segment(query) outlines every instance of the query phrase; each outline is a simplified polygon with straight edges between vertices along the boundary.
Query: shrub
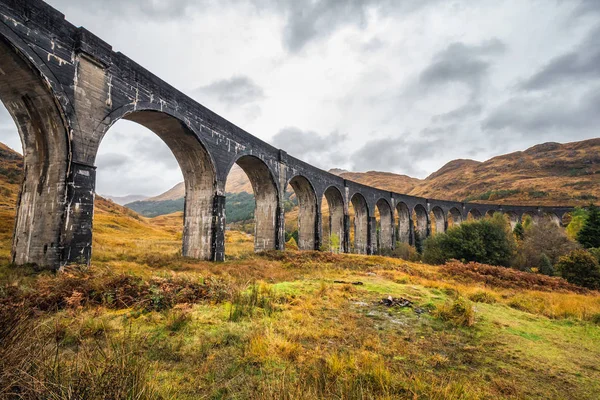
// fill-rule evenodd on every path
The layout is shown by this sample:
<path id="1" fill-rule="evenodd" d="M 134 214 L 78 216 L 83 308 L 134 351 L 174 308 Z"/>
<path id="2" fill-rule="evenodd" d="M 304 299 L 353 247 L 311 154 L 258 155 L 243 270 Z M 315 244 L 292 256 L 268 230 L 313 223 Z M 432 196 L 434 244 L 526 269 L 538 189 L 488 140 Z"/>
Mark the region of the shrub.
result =
<path id="1" fill-rule="evenodd" d="M 581 249 L 578 249 L 565 256 L 561 257 L 556 266 L 562 277 L 571 283 L 592 289 L 600 289 L 600 267 L 596 258 L 589 252 Z"/>
<path id="2" fill-rule="evenodd" d="M 524 238 L 524 229 L 522 224 L 520 223 L 522 222 L 517 222 L 514 229 L 513 230 L 513 234 L 514 234 L 516 239 L 519 240 L 523 240 Z"/>
<path id="3" fill-rule="evenodd" d="M 566 228 L 566 232 L 568 237 L 573 240 L 576 240 L 579 232 L 583 226 L 587 218 L 588 214 L 587 210 L 577 207 L 574 211 L 570 213 L 571 215 L 571 219 L 568 224 Z"/>
<path id="4" fill-rule="evenodd" d="M 450 303 L 446 303 L 437 307 L 433 314 L 440 319 L 451 323 L 456 326 L 461 326 L 470 327 L 474 325 L 475 321 L 475 314 L 471 302 L 463 297 L 459 297 Z"/>
<path id="5" fill-rule="evenodd" d="M 395 249 L 391 252 L 391 256 L 394 257 L 413 262 L 420 261 L 420 256 L 415 248 L 411 246 L 407 243 L 400 242 L 396 242 Z"/>
<path id="6" fill-rule="evenodd" d="M 553 276 L 554 274 L 554 267 L 549 257 L 544 253 L 542 253 L 540 257 L 539 268 L 539 272 L 546 275 Z"/>
<path id="7" fill-rule="evenodd" d="M 553 275 L 554 266 L 560 257 L 567 254 L 579 246 L 574 242 L 568 238 L 563 228 L 559 227 L 548 218 L 543 218 L 536 224 L 530 225 L 525 231 L 523 240 L 519 242 L 516 256 L 511 265 L 519 270 L 529 270 L 534 267 L 538 268 L 541 272 L 547 275 Z"/>
<path id="8" fill-rule="evenodd" d="M 481 290 L 476 292 L 469 295 L 469 300 L 476 302 L 482 303 L 493 304 L 497 302 L 496 298 L 491 292 L 483 290 Z"/>
<path id="9" fill-rule="evenodd" d="M 577 240 L 583 247 L 588 248 L 593 248 L 600 247 L 600 209 L 592 204 L 588 208 L 588 215 L 583 225 L 579 231 L 577 235 Z"/>
<path id="10" fill-rule="evenodd" d="M 427 239 L 424 246 L 424 262 L 436 264 L 441 264 L 450 259 L 456 259 L 464 262 L 472 261 L 495 265 L 509 266 L 516 247 L 515 240 L 507 220 L 502 215 L 498 214 L 490 219 L 466 222 L 451 228 L 444 234 L 439 234 Z"/>

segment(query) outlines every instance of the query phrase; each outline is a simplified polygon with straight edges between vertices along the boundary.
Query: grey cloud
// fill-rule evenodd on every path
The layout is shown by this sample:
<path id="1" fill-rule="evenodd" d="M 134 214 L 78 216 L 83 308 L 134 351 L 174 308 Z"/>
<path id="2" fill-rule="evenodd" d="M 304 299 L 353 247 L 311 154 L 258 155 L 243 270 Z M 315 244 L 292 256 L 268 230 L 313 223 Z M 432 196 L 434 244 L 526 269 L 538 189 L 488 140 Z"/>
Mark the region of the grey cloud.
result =
<path id="1" fill-rule="evenodd" d="M 441 51 L 434 56 L 432 63 L 421 72 L 419 79 L 420 83 L 427 86 L 451 83 L 463 83 L 472 89 L 474 93 L 478 92 L 483 78 L 488 72 L 490 65 L 489 57 L 503 53 L 507 47 L 499 39 L 492 39 L 477 45 L 468 45 L 459 42 L 450 44 L 447 48 Z"/>
<path id="2" fill-rule="evenodd" d="M 134 146 L 132 147 L 137 159 L 141 159 L 147 162 L 163 164 L 167 169 L 174 170 L 180 168 L 178 163 L 169 147 L 158 137 L 153 137 L 149 138 L 140 138 Z"/>
<path id="3" fill-rule="evenodd" d="M 100 154 L 96 160 L 96 164 L 98 168 L 107 169 L 118 169 L 122 167 L 127 165 L 130 161 L 129 157 L 125 155 L 116 153 L 106 153 L 104 154 Z"/>
<path id="4" fill-rule="evenodd" d="M 480 115 L 482 110 L 481 104 L 470 102 L 456 109 L 446 113 L 436 115 L 432 117 L 432 122 L 445 122 L 461 120 L 465 118 L 476 116 Z"/>
<path id="5" fill-rule="evenodd" d="M 347 139 L 346 135 L 335 132 L 330 133 L 329 135 L 321 136 L 314 132 L 310 131 L 304 131 L 295 127 L 286 127 L 278 132 L 271 140 L 272 145 L 283 149 L 291 155 L 308 162 L 313 162 L 326 169 L 345 162 L 346 158 L 341 148 L 345 143 Z"/>
<path id="6" fill-rule="evenodd" d="M 195 97 L 207 96 L 212 97 L 228 106 L 239 106 L 254 102 L 265 97 L 264 90 L 248 77 L 244 76 L 235 76 L 228 79 L 219 80 L 198 88 L 194 92 Z"/>
<path id="7" fill-rule="evenodd" d="M 493 131 L 510 130 L 522 136 L 534 135 L 557 130 L 561 131 L 568 135 L 576 135 L 584 131 L 595 131 L 600 123 L 600 86 L 582 95 L 577 102 L 553 98 L 535 96 L 513 98 L 492 112 L 482 123 L 482 129 Z"/>
<path id="8" fill-rule="evenodd" d="M 389 171 L 399 171 L 408 175 L 413 176 L 423 175 L 424 172 L 416 166 L 418 160 L 432 157 L 435 145 L 430 142 L 418 140 L 416 141 L 409 141 L 399 138 L 383 138 L 381 139 L 375 139 L 366 143 L 362 147 L 352 154 L 351 159 L 353 163 L 352 169 L 356 171 L 376 170 Z"/>
<path id="9" fill-rule="evenodd" d="M 293 53 L 302 50 L 310 41 L 326 38 L 342 26 L 353 25 L 361 28 L 365 27 L 367 20 L 367 13 L 370 9 L 386 15 L 393 11 L 399 14 L 406 13 L 433 3 L 438 0 L 405 0 L 401 1 L 383 0 L 289 0 L 283 2 L 279 1 L 270 2 L 287 16 L 283 34 L 283 41 L 286 48 Z M 254 0 L 255 3 L 271 3 L 267 1 Z"/>
<path id="10" fill-rule="evenodd" d="M 520 89 L 525 90 L 536 90 L 545 89 L 563 83 L 572 83 L 600 79 L 600 25 L 593 29 L 590 33 L 578 47 L 574 50 L 554 58 L 539 71 L 519 85 Z"/>
<path id="11" fill-rule="evenodd" d="M 167 1 L 149 0 L 90 0 L 73 2 L 72 0 L 50 0 L 49 2 L 56 8 L 63 10 L 74 6 L 88 9 L 92 9 L 96 13 L 107 14 L 115 18 L 125 18 L 134 15 L 142 15 L 155 20 L 171 20 L 185 17 L 192 8 L 200 8 L 207 5 L 210 1 L 182 0 L 171 0 Z"/>

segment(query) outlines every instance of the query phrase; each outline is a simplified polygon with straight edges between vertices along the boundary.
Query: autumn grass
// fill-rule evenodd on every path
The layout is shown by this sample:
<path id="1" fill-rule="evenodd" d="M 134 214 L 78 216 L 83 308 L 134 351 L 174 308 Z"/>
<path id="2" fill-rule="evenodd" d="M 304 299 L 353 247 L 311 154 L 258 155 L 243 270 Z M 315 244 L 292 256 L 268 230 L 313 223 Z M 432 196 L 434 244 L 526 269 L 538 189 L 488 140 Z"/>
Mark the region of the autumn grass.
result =
<path id="1" fill-rule="evenodd" d="M 442 268 L 385 257 L 290 251 L 253 254 L 251 236 L 227 231 L 227 260 L 219 264 L 188 259 L 180 255 L 180 215 L 166 216 L 156 220 L 121 214 L 111 206 L 95 214 L 94 260 L 89 270 L 68 269 L 59 275 L 6 265 L 0 266 L 0 317 L 12 310 L 33 310 L 16 322 L 5 317 L 2 326 L 14 326 L 21 330 L 51 333 L 36 338 L 21 335 L 18 357 L 29 364 L 51 365 L 57 353 L 63 373 L 55 379 L 45 373 L 35 376 L 43 382 L 58 382 L 60 387 L 77 389 L 80 382 L 93 393 L 110 381 L 130 369 L 135 378 L 129 386 L 139 388 L 140 398 L 184 398 L 310 399 L 319 398 L 364 399 L 425 398 L 429 399 L 560 398 L 596 399 L 600 393 L 600 294 L 574 291 L 560 282 L 525 279 L 481 267 L 457 266 Z M 410 299 L 415 306 L 402 308 L 381 306 L 378 301 L 390 295 Z M 102 379 L 87 367 L 93 362 L 108 377 Z M 53 352 L 37 352 L 31 343 L 41 343 Z M 115 362 L 127 369 L 108 368 Z M 335 281 L 362 282 L 359 286 Z M 531 280 L 536 290 L 526 288 Z"/>

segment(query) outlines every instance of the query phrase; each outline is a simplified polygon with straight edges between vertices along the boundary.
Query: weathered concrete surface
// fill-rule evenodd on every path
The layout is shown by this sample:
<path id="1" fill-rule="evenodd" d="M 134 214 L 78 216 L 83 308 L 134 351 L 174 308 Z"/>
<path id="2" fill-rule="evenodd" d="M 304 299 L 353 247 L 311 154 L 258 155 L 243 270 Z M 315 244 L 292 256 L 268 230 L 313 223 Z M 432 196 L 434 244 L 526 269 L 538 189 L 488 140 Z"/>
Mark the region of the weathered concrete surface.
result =
<path id="1" fill-rule="evenodd" d="M 339 236 L 341 250 L 369 254 L 394 247 L 396 241 L 414 244 L 416 232 L 423 239 L 431 233 L 430 211 L 435 214 L 436 231 L 444 231 L 450 218 L 455 224 L 466 220 L 469 214 L 481 216 L 504 212 L 519 221 L 525 213 L 537 218 L 548 215 L 559 224 L 569 207 L 527 207 L 472 204 L 414 197 L 380 190 L 343 179 L 316 168 L 260 140 L 204 107 L 166 83 L 85 29 L 71 25 L 61 13 L 39 0 L 0 0 L 0 98 L 17 124 L 25 154 L 25 176 L 19 201 L 12 253 L 16 264 L 33 263 L 50 268 L 58 268 L 69 263 L 88 263 L 91 257 L 93 208 L 95 185 L 95 161 L 99 146 L 108 129 L 120 119 L 127 119 L 146 126 L 161 138 L 173 152 L 183 172 L 186 192 L 182 253 L 187 256 L 218 261 L 225 258 L 225 183 L 231 167 L 237 162 L 249 177 L 256 197 L 255 224 L 255 249 L 284 249 L 284 194 L 288 185 L 293 188 L 300 202 L 299 223 L 300 249 L 317 249 L 325 240 L 321 236 L 321 208 L 324 197 L 330 211 L 329 232 Z M 356 215 L 350 219 L 349 204 L 353 205 Z M 350 243 L 351 227 L 354 232 L 354 243 Z M 374 210 L 379 210 L 379 229 Z"/>

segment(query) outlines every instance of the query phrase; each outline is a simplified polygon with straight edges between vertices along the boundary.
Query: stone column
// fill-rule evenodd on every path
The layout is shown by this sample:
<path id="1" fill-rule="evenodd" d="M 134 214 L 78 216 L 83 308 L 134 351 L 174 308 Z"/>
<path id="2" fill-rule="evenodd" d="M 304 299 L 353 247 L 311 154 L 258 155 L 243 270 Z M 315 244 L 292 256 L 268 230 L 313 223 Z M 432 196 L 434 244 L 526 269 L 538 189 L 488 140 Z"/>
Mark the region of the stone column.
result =
<path id="1" fill-rule="evenodd" d="M 96 172 L 95 167 L 79 163 L 72 162 L 70 173 L 67 180 L 66 204 L 63 231 L 61 238 L 61 242 L 62 254 L 60 266 L 62 267 L 67 264 L 78 264 L 89 265 L 91 260 L 92 248 L 92 230 L 94 207 L 95 188 Z"/>
<path id="2" fill-rule="evenodd" d="M 343 225 L 343 238 L 341 238 L 342 242 L 342 250 L 345 254 L 350 252 L 350 231 L 351 233 L 350 224 L 350 217 L 348 214 L 344 214 Z"/>
<path id="3" fill-rule="evenodd" d="M 372 255 L 377 253 L 377 222 L 375 217 L 368 217 L 367 234 L 367 254 Z"/>
<path id="4" fill-rule="evenodd" d="M 215 195 L 213 201 L 212 218 L 211 247 L 211 261 L 224 261 L 225 257 L 225 234 L 226 218 L 225 214 L 226 202 L 226 197 L 221 195 Z"/>

